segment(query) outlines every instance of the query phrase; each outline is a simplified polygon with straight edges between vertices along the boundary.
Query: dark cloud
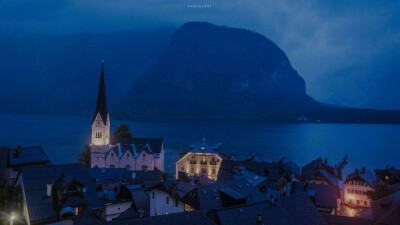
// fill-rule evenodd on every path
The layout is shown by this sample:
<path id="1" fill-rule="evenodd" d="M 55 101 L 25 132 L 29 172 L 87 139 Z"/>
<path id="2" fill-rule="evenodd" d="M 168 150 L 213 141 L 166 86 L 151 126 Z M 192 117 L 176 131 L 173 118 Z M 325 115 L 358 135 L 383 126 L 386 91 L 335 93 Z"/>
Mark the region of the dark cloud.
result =
<path id="1" fill-rule="evenodd" d="M 400 70 L 398 63 L 400 56 L 400 2 L 396 1 L 298 1 L 248 0 L 100 0 L 77 0 L 65 1 L 43 0 L 24 0 L 18 1 L 0 0 L 0 35 L 33 35 L 43 33 L 53 33 L 57 34 L 91 32 L 109 32 L 139 28 L 146 28 L 150 29 L 166 25 L 178 25 L 190 21 L 207 21 L 212 23 L 249 29 L 263 34 L 278 44 L 287 54 L 293 65 L 307 82 L 307 91 L 313 97 L 321 101 L 337 104 L 360 106 L 367 104 L 374 106 L 373 102 L 379 94 L 380 102 L 387 95 L 399 94 L 395 87 L 386 91 L 384 87 Z M 385 107 L 400 108 L 400 104 L 388 100 Z M 207 4 L 212 6 L 207 8 L 189 8 L 194 4 Z"/>

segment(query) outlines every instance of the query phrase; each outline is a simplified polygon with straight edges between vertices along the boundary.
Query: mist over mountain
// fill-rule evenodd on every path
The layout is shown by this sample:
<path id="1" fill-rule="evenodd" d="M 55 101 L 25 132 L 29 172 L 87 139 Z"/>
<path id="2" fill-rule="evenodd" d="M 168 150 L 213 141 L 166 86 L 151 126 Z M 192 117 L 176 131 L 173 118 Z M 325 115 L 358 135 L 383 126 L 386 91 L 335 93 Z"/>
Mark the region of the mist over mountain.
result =
<path id="1" fill-rule="evenodd" d="M 0 86 L 0 112 L 17 113 L 82 113 L 91 115 L 95 107 L 101 64 L 101 59 L 105 60 L 106 79 L 108 103 L 111 108 L 126 92 L 136 78 L 144 72 L 146 68 L 164 52 L 174 28 L 164 28 L 152 30 L 136 30 L 120 32 L 65 35 L 45 35 L 26 37 L 4 36 L 0 38 L 1 47 L 0 56 L 1 79 Z"/>
<path id="2" fill-rule="evenodd" d="M 183 25 L 175 32 L 167 49 L 160 59 L 149 67 L 143 75 L 136 80 L 126 95 L 119 103 L 113 112 L 115 116 L 126 119 L 150 120 L 199 119 L 250 120 L 273 122 L 290 122 L 297 121 L 299 116 L 303 116 L 312 121 L 339 122 L 393 122 L 398 113 L 392 111 L 388 112 L 327 106 L 316 101 L 306 94 L 304 80 L 291 65 L 285 53 L 275 44 L 264 36 L 247 30 L 218 26 L 209 23 L 191 22 Z"/>

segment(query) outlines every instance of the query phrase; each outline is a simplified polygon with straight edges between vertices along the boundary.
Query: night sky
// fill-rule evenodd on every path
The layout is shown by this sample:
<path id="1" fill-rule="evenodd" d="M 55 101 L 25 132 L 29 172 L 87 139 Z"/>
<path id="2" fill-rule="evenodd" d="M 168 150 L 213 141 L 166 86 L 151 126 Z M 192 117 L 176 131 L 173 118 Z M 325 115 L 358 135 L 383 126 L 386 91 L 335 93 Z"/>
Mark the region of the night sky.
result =
<path id="1" fill-rule="evenodd" d="M 0 0 L 0 35 L 4 37 L 21 37 L 48 34 L 64 35 L 80 33 L 109 33 L 134 29 L 153 29 L 165 26 L 177 26 L 190 21 L 206 21 L 221 25 L 243 28 L 259 32 L 278 44 L 287 54 L 293 66 L 306 81 L 308 94 L 320 101 L 335 104 L 364 107 L 400 109 L 400 104 L 397 97 L 400 97 L 400 91 L 397 87 L 400 82 L 399 74 L 400 66 L 400 1 L 295 1 L 243 0 L 87 0 L 58 1 L 50 0 Z M 208 8 L 189 8 L 193 4 L 209 4 Z"/>

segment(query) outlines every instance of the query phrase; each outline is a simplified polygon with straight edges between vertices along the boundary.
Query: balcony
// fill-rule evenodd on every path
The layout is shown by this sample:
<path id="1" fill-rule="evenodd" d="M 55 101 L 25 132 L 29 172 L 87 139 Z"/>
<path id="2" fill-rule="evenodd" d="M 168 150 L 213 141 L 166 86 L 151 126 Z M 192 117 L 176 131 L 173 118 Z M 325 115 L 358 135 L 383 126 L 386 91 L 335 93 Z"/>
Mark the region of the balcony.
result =
<path id="1" fill-rule="evenodd" d="M 204 165 L 208 164 L 207 163 L 207 161 L 206 160 L 202 160 L 200 163 Z"/>
<path id="2" fill-rule="evenodd" d="M 215 161 L 210 161 L 210 165 L 216 165 L 218 163 Z"/>
<path id="3" fill-rule="evenodd" d="M 196 164 L 198 162 L 195 160 L 190 160 L 190 164 Z"/>

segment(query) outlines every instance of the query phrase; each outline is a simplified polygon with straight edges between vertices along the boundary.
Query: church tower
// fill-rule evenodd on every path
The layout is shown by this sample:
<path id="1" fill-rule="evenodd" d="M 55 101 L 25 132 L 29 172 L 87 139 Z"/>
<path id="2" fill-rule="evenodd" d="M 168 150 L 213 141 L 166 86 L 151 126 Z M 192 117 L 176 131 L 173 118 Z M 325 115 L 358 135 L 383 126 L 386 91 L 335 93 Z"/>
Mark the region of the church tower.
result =
<path id="1" fill-rule="evenodd" d="M 91 144 L 96 146 L 107 145 L 110 143 L 110 121 L 106 103 L 106 92 L 105 88 L 104 69 L 104 61 L 102 61 L 101 73 L 98 94 L 96 109 L 93 117 L 92 126 L 92 135 Z"/>

